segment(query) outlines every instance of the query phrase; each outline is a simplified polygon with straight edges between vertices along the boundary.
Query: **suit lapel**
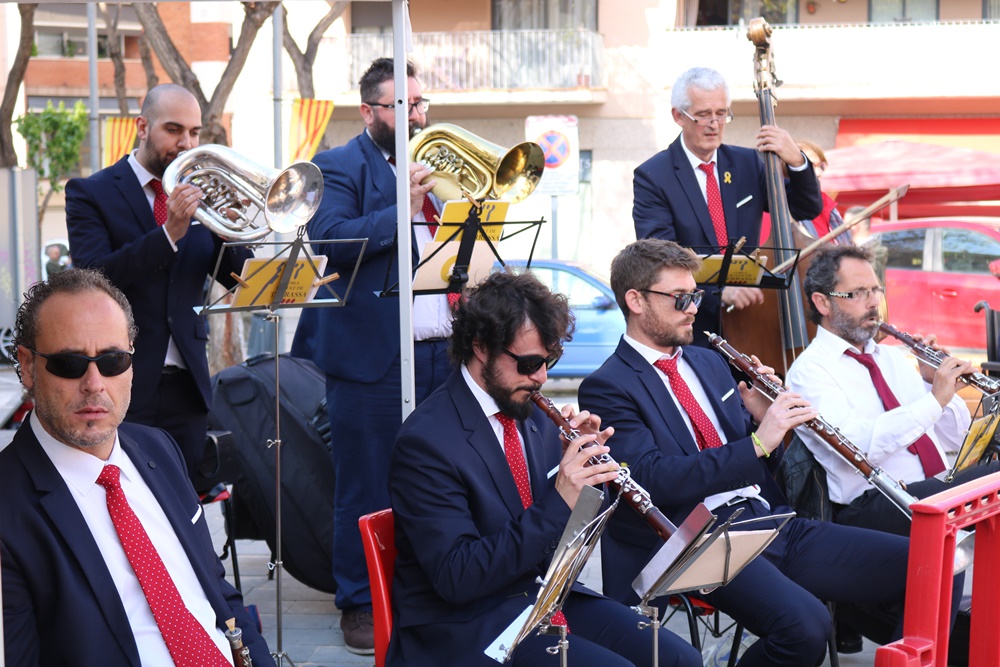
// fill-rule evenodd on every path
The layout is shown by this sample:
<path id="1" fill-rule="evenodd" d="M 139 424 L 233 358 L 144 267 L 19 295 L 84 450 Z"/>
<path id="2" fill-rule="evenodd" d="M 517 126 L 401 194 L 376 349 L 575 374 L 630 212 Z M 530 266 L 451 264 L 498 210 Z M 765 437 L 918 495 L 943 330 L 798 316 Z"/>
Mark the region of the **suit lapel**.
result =
<path id="1" fill-rule="evenodd" d="M 736 190 L 733 186 L 737 179 L 738 175 L 735 170 L 735 164 L 731 161 L 729 153 L 724 146 L 720 146 L 716 154 L 719 176 L 719 185 L 726 223 L 728 238 L 732 241 L 736 241 L 739 227 L 737 223 L 737 217 L 738 213 L 736 197 Z M 757 243 L 755 239 L 747 239 L 748 243 Z"/>
<path id="2" fill-rule="evenodd" d="M 113 173 L 115 186 L 133 211 L 134 219 L 140 225 L 143 234 L 157 227 L 152 210 L 145 193 L 130 165 L 127 156 L 117 162 L 114 166 Z"/>
<path id="3" fill-rule="evenodd" d="M 545 453 L 546 445 L 542 437 L 541 433 L 532 416 L 524 421 L 520 423 L 520 430 L 523 435 L 533 500 L 543 496 L 547 489 L 549 467 L 546 460 Z M 535 416 L 541 414 L 536 410 Z"/>
<path id="4" fill-rule="evenodd" d="M 714 352 L 688 346 L 684 353 L 690 357 L 691 361 L 697 361 L 696 366 L 701 383 L 711 406 L 726 436 L 727 442 L 746 437 L 744 425 L 733 421 L 734 414 L 742 419 L 742 408 L 732 411 L 724 406 L 741 405 L 738 392 L 726 367 L 724 376 L 720 374 L 714 364 L 704 362 L 704 354 L 716 355 Z M 726 395 L 726 402 L 721 400 Z"/>
<path id="5" fill-rule="evenodd" d="M 634 371 L 639 382 L 645 389 L 651 402 L 656 406 L 666 424 L 684 424 L 683 418 L 674 401 L 664 384 L 659 374 L 636 350 L 623 339 L 619 344 L 616 353 L 623 362 Z M 700 452 L 692 434 L 685 428 L 671 430 L 678 443 L 684 452 L 689 455 L 696 455 Z"/>
<path id="6" fill-rule="evenodd" d="M 15 436 L 14 443 L 18 455 L 35 485 L 36 491 L 40 494 L 39 503 L 67 545 L 66 559 L 75 561 L 83 573 L 94 597 L 101 609 L 109 628 L 125 654 L 136 667 L 140 664 L 139 657 L 132 630 L 109 571 L 104 563 L 104 559 L 69 489 L 26 424 Z"/>
<path id="7" fill-rule="evenodd" d="M 716 242 L 716 236 L 706 200 L 702 193 L 699 183 L 690 162 L 681 144 L 682 139 L 680 135 L 670 147 L 673 157 L 675 175 L 682 191 L 687 198 L 692 209 L 696 215 L 698 221 L 709 244 L 714 246 Z"/>
<path id="8" fill-rule="evenodd" d="M 386 207 L 392 206 L 397 202 L 396 193 L 396 178 L 390 166 L 380 150 L 365 130 L 358 138 L 366 163 L 367 162 L 372 175 L 372 182 L 386 203 Z M 416 264 L 419 260 L 419 249 L 411 232 L 411 248 L 413 255 L 413 263 Z M 408 169 L 408 164 L 405 160 L 402 164 L 397 164 L 397 169 Z M 416 210 L 410 213 L 415 214 Z"/>

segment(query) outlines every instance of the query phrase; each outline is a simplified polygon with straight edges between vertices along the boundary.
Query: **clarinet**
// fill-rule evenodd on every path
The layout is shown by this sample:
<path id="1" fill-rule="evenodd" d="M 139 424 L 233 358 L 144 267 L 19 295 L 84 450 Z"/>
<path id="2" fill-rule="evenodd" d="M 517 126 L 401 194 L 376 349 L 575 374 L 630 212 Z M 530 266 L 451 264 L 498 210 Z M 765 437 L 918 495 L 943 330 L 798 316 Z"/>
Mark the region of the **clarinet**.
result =
<path id="1" fill-rule="evenodd" d="M 908 333 L 900 331 L 888 323 L 882 322 L 879 326 L 880 331 L 897 339 L 906 345 L 920 361 L 936 369 L 949 355 L 941 351 L 935 350 L 930 346 L 919 342 Z M 959 377 L 959 379 L 967 385 L 975 388 L 985 395 L 990 396 L 1000 391 L 1000 380 L 989 377 L 979 372 L 973 372 Z"/>
<path id="2" fill-rule="evenodd" d="M 235 619 L 230 619 L 227 623 L 227 628 L 225 635 L 231 647 L 234 664 L 234 667 L 252 667 L 252 663 L 249 648 L 244 645 L 242 641 L 242 630 L 235 625 Z"/>
<path id="3" fill-rule="evenodd" d="M 612 489 L 619 493 L 621 498 L 643 517 L 654 531 L 666 542 L 677 529 L 652 502 L 649 493 L 632 478 L 627 467 L 619 466 L 616 479 L 608 482 Z M 571 427 L 567 419 L 558 411 L 553 403 L 538 391 L 533 391 L 530 397 L 556 425 L 565 439 L 570 442 L 580 437 L 581 433 Z M 592 457 L 587 461 L 589 466 L 615 462 L 607 453 Z M 594 443 L 586 443 L 583 447 L 591 447 Z"/>
<path id="4" fill-rule="evenodd" d="M 815 418 L 803 424 L 815 433 L 843 459 L 865 477 L 867 481 L 885 496 L 908 517 L 913 517 L 909 506 L 917 500 L 906 491 L 898 481 L 890 477 L 868 460 L 866 454 L 844 436 L 839 430 L 817 414 Z M 728 360 L 730 364 L 751 378 L 753 388 L 774 402 L 780 392 L 789 391 L 785 387 L 759 372 L 750 357 L 737 351 L 723 337 L 705 331 L 710 343 L 718 349 Z"/>

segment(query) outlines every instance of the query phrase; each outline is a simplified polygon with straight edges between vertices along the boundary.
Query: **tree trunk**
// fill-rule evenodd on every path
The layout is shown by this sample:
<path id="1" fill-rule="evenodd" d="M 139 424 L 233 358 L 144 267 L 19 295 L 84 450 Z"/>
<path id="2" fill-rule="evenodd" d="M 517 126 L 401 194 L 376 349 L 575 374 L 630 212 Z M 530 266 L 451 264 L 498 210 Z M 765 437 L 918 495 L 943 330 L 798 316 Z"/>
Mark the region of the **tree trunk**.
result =
<path id="1" fill-rule="evenodd" d="M 138 42 L 140 56 L 145 74 L 147 90 L 151 89 L 160 83 L 154 67 L 150 46 L 145 35 L 140 35 Z"/>
<path id="2" fill-rule="evenodd" d="M 17 157 L 13 146 L 12 125 L 14 110 L 16 104 L 18 92 L 23 81 L 29 59 L 31 55 L 34 36 L 34 15 L 37 4 L 19 4 L 18 8 L 20 15 L 21 25 L 19 43 L 7 80 L 2 103 L 0 103 L 0 167 L 8 168 L 17 167 Z"/>
<path id="3" fill-rule="evenodd" d="M 121 115 L 126 117 L 130 115 L 126 93 L 125 80 L 125 67 L 119 39 L 118 24 L 121 7 L 118 3 L 108 6 L 103 3 L 98 3 L 107 31 L 108 53 L 114 68 L 114 82 L 116 97 Z"/>
<path id="4" fill-rule="evenodd" d="M 290 32 L 287 19 L 283 23 L 283 45 L 293 62 L 296 73 L 300 97 L 304 99 L 315 99 L 313 69 L 319 46 L 325 33 L 334 22 L 343 14 L 349 3 L 345 0 L 328 0 L 329 10 L 320 20 L 309 34 L 305 52 L 300 50 Z M 283 10 L 287 18 L 287 10 L 282 6 Z"/>

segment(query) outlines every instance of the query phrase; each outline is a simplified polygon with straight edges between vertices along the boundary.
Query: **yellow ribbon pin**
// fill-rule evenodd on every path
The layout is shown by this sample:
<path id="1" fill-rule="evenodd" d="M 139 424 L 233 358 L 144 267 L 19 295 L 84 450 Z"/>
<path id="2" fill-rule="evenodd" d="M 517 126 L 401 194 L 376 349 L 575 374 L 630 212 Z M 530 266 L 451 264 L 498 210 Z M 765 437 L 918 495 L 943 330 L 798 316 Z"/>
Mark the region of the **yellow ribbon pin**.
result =
<path id="1" fill-rule="evenodd" d="M 731 184 L 732 180 L 731 173 L 727 171 L 728 172 L 724 172 L 724 183 L 727 184 Z"/>

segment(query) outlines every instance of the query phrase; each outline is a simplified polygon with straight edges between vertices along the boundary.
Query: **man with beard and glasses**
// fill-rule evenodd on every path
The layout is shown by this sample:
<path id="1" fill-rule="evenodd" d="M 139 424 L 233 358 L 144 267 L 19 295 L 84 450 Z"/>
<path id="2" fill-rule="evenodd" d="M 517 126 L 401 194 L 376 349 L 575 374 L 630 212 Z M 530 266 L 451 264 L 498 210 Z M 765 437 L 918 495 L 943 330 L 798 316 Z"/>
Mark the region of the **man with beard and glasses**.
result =
<path id="1" fill-rule="evenodd" d="M 177 441 L 186 460 L 189 477 L 200 487 L 198 469 L 205 455 L 207 416 L 212 404 L 211 383 L 206 351 L 208 331 L 206 318 L 193 310 L 203 304 L 206 278 L 215 271 L 220 252 L 223 259 L 216 276 L 227 288 L 235 285 L 230 273 L 241 274 L 244 260 L 253 254 L 246 248 L 222 249 L 223 239 L 191 220 L 203 194 L 195 185 L 179 184 L 168 197 L 160 184 L 165 168 L 182 152 L 198 146 L 202 122 L 199 103 L 187 89 L 174 84 L 162 84 L 148 91 L 136 122 L 140 146 L 113 165 L 86 178 L 71 179 L 66 185 L 66 219 L 71 252 L 75 267 L 100 269 L 123 291 L 133 306 L 140 334 L 133 357 L 137 373 L 126 421 L 164 428 Z"/>
<path id="2" fill-rule="evenodd" d="M 415 224 L 428 221 L 441 210 L 441 203 L 429 193 L 436 181 L 420 184 L 431 172 L 421 165 L 395 159 L 395 140 L 393 60 L 384 58 L 376 59 L 360 79 L 361 113 L 366 129 L 345 145 L 317 154 L 313 160 L 323 173 L 325 186 L 321 207 L 307 226 L 310 240 L 368 239 L 348 304 L 343 308 L 306 309 L 301 315 L 291 354 L 311 359 L 325 372 L 331 431 L 336 434 L 332 444 L 335 483 L 333 543 L 333 574 L 337 587 L 335 603 L 342 613 L 341 624 L 347 649 L 355 653 L 374 653 L 374 638 L 368 575 L 357 521 L 360 516 L 389 506 L 386 488 L 389 453 L 402 418 L 399 299 L 378 297 L 385 286 L 397 283 L 397 244 L 396 169 L 408 170 L 410 178 L 410 206 Z M 447 352 L 452 314 L 446 295 L 422 295 L 413 300 L 415 395 L 418 404 L 451 373 Z M 330 284 L 341 293 L 345 292 L 360 251 L 360 244 L 326 244 L 315 248 L 329 257 L 327 274 L 339 273 L 341 278 Z M 407 101 L 410 132 L 426 127 L 428 106 L 412 63 L 407 63 Z M 433 237 L 426 223 L 412 226 L 412 254 L 416 264 L 417 250 Z"/>
<path id="3" fill-rule="evenodd" d="M 393 449 L 389 482 L 398 551 L 393 588 L 394 622 L 386 665 L 456 665 L 485 667 L 498 664 L 483 652 L 536 599 L 539 585 L 583 486 L 604 484 L 616 477 L 617 464 L 586 465 L 591 456 L 609 451 L 605 444 L 613 432 L 594 414 L 563 408 L 563 414 L 584 434 L 563 452 L 557 427 L 528 397 L 543 385 L 573 327 L 565 296 L 554 294 L 532 274 L 495 273 L 471 291 L 467 301 L 459 306 L 453 325 L 450 353 L 458 367 L 438 390 L 405 420 Z M 575 583 L 560 614 L 552 616 L 555 625 L 568 623 L 569 659 L 576 666 L 652 665 L 652 635 L 637 628 L 640 615 Z M 702 664 L 698 651 L 665 628 L 659 632 L 659 664 L 682 667 Z M 547 653 L 557 638 L 532 634 L 517 647 L 510 662 L 517 667 L 554 664 L 556 657 Z"/>
<path id="4" fill-rule="evenodd" d="M 782 392 L 774 402 L 733 379 L 726 361 L 716 352 L 691 345 L 695 318 L 702 295 L 692 275 L 701 267 L 697 255 L 673 242 L 646 238 L 624 248 L 611 263 L 611 285 L 626 320 L 626 332 L 615 353 L 580 385 L 580 408 L 599 414 L 615 431 L 610 455 L 629 466 L 633 478 L 650 493 L 653 503 L 677 525 L 702 501 L 723 522 L 742 508 L 742 518 L 763 519 L 751 528 L 774 528 L 781 524 L 767 517 L 792 511 L 772 476 L 783 454 L 782 440 L 787 431 L 816 416 L 812 406 L 795 392 Z M 767 549 L 727 585 L 698 595 L 760 637 L 739 660 L 740 667 L 819 665 L 831 630 L 831 616 L 824 602 L 837 602 L 838 614 L 852 619 L 871 638 L 882 643 L 901 636 L 901 607 L 906 581 L 908 540 L 899 536 L 793 517 Z M 628 605 L 639 600 L 630 584 L 663 543 L 635 513 L 617 511 L 601 541 L 604 593 Z"/>
<path id="5" fill-rule="evenodd" d="M 234 618 L 255 665 L 274 665 L 266 644 L 245 610 L 241 594 L 225 580 L 225 569 L 216 554 L 200 502 L 190 484 L 180 449 L 164 430 L 123 422 L 129 407 L 134 368 L 132 351 L 138 330 L 129 303 L 101 272 L 71 268 L 32 286 L 18 312 L 9 356 L 35 408 L 0 455 L 0 551 L 3 609 L 4 651 L 9 665 L 104 667 L 110 665 L 232 666 L 232 651 L 224 635 L 227 621 Z"/>
<path id="6" fill-rule="evenodd" d="M 970 422 L 969 410 L 956 390 L 964 385 L 957 378 L 975 370 L 970 362 L 947 356 L 937 370 L 920 363 L 919 368 L 895 346 L 874 343 L 879 323 L 879 304 L 885 293 L 873 268 L 871 250 L 856 246 L 829 246 L 814 254 L 803 284 L 812 320 L 818 324 L 816 337 L 791 366 L 788 376 L 789 387 L 803 395 L 822 415 L 890 477 L 904 483 L 909 494 L 921 499 L 950 487 L 936 476 L 947 468 L 945 453 L 958 451 Z M 912 522 L 811 431 L 802 428 L 797 433 L 826 472 L 834 522 L 908 535 Z M 960 471 L 951 485 L 956 485 L 1000 469 L 996 462 Z M 938 350 L 935 336 L 914 336 Z"/>

